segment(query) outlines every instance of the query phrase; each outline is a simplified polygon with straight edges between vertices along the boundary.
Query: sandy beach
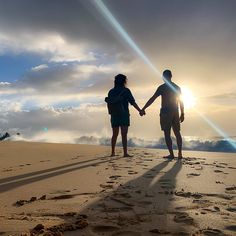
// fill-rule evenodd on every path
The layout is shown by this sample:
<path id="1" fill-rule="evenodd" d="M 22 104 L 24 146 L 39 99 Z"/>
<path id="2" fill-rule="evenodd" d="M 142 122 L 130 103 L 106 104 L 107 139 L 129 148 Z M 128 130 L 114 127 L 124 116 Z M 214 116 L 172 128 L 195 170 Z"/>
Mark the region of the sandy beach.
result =
<path id="1" fill-rule="evenodd" d="M 5 142 L 0 144 L 0 235 L 82 235 L 86 236 L 105 235 L 119 236 L 164 235 L 236 235 L 236 203 L 235 199 L 236 189 L 235 180 L 236 154 L 197 152 L 184 152 L 185 158 L 181 161 L 176 160 L 166 161 L 162 157 L 166 152 L 162 150 L 131 148 L 132 158 L 123 158 L 121 149 L 118 149 L 118 156 L 112 158 L 108 156 L 110 151 L 109 147 L 83 145 L 16 142 Z"/>

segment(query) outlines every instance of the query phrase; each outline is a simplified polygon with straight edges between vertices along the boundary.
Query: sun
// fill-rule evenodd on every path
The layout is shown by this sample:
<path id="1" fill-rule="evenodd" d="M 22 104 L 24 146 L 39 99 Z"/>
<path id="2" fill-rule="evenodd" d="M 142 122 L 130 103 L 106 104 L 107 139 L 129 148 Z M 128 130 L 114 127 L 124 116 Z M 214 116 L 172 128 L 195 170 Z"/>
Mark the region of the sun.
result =
<path id="1" fill-rule="evenodd" d="M 186 87 L 182 87 L 181 90 L 182 92 L 181 99 L 183 102 L 186 109 L 190 109 L 194 107 L 195 107 L 197 101 L 196 97 L 195 97 L 190 89 Z"/>

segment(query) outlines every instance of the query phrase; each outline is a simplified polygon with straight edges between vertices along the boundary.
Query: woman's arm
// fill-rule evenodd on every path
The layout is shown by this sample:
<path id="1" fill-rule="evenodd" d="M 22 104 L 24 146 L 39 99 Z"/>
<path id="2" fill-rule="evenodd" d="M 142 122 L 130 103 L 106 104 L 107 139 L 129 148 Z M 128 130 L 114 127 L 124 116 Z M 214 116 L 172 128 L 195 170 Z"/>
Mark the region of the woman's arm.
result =
<path id="1" fill-rule="evenodd" d="M 141 112 L 141 110 L 139 106 L 138 106 L 136 102 L 133 102 L 132 104 L 135 109 L 139 112 Z"/>

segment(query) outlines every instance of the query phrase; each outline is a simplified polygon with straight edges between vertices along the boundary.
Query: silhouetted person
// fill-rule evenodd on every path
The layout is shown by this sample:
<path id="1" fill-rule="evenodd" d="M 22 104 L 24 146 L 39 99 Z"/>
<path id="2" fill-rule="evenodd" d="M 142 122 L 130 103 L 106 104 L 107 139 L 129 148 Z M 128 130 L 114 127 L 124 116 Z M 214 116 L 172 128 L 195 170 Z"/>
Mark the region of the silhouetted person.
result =
<path id="1" fill-rule="evenodd" d="M 165 70 L 163 73 L 165 83 L 159 86 L 154 94 L 148 101 L 140 113 L 140 115 L 145 115 L 145 109 L 153 103 L 157 97 L 162 96 L 160 115 L 160 122 L 161 128 L 164 132 L 166 144 L 168 148 L 170 154 L 164 158 L 174 158 L 173 147 L 172 149 L 171 128 L 172 128 L 176 137 L 178 149 L 178 157 L 182 159 L 182 139 L 180 131 L 180 122 L 184 122 L 184 105 L 180 98 L 181 90 L 179 86 L 172 82 L 171 77 L 172 79 L 172 74 L 170 70 Z M 180 105 L 181 114 L 179 117 L 179 106 Z"/>
<path id="2" fill-rule="evenodd" d="M 115 76 L 114 84 L 114 88 L 113 88 L 109 91 L 108 96 L 105 100 L 107 103 L 109 113 L 111 116 L 111 124 L 113 132 L 112 138 L 111 141 L 111 156 L 115 156 L 115 148 L 117 139 L 119 132 L 119 127 L 121 131 L 122 142 L 124 154 L 124 157 L 130 157 L 130 156 L 127 151 L 127 139 L 128 127 L 130 126 L 130 122 L 129 103 L 134 106 L 137 110 L 139 112 L 141 112 L 141 110 L 138 105 L 137 105 L 133 96 L 130 90 L 126 87 L 127 83 L 127 78 L 124 74 L 119 74 Z"/>

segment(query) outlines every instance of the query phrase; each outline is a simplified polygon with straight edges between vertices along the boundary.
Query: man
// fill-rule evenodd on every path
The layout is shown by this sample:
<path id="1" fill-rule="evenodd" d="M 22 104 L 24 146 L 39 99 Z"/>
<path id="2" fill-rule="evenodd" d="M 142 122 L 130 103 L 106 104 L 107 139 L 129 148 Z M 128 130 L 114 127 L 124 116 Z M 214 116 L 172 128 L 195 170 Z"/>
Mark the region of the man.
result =
<path id="1" fill-rule="evenodd" d="M 162 97 L 160 115 L 160 122 L 161 128 L 164 132 L 165 140 L 169 151 L 169 155 L 163 158 L 174 159 L 174 154 L 172 145 L 171 132 L 171 127 L 176 137 L 178 149 L 178 158 L 182 158 L 182 139 L 180 131 L 180 122 L 184 122 L 184 105 L 181 99 L 180 100 L 181 91 L 180 87 L 173 83 L 171 79 L 172 78 L 172 74 L 170 70 L 165 70 L 163 73 L 163 79 L 165 83 L 159 86 L 153 96 L 148 100 L 146 104 L 143 108 L 140 113 L 141 116 L 145 114 L 145 109 L 149 107 L 156 99 L 156 98 L 160 96 Z M 179 106 L 180 105 L 181 114 L 179 117 Z"/>

